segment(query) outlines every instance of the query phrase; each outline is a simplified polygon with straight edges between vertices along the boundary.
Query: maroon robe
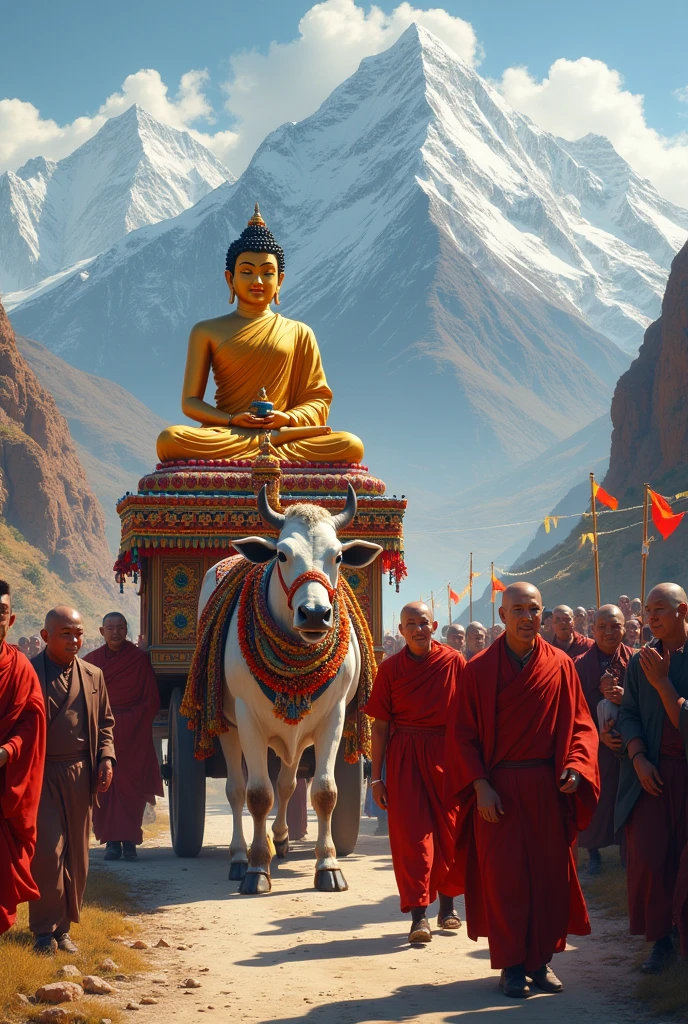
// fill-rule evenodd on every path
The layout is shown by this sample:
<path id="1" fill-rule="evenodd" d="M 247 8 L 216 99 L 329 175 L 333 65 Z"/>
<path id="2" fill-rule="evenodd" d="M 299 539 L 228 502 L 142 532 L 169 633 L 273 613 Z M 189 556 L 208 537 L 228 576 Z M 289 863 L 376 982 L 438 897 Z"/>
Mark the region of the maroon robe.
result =
<path id="1" fill-rule="evenodd" d="M 456 809 L 444 807 L 444 745 L 447 716 L 465 661 L 462 655 L 447 646 L 433 642 L 429 656 L 423 662 L 412 659 L 407 648 L 382 661 L 365 712 L 373 718 L 390 723 L 390 737 L 386 752 L 386 784 L 388 796 L 388 826 L 393 865 L 399 891 L 402 912 L 434 902 L 439 891 L 447 895 L 457 895 L 461 890 L 445 881 L 454 856 Z"/>
<path id="2" fill-rule="evenodd" d="M 84 660 L 102 669 L 110 703 L 115 718 L 114 737 L 117 753 L 117 767 L 110 789 L 99 797 L 99 804 L 93 810 L 93 825 L 95 836 L 100 842 L 127 841 L 138 844 L 143 842 L 142 823 L 146 803 L 155 804 L 155 797 L 163 795 L 162 780 L 153 742 L 152 725 L 160 706 L 160 702 L 156 679 L 148 655 L 127 640 L 119 652 L 111 653 L 105 644 L 86 656 Z"/>
<path id="3" fill-rule="evenodd" d="M 0 745 L 8 752 L 9 760 L 0 770 L 0 934 L 10 928 L 16 919 L 16 910 L 19 903 L 38 898 L 39 892 L 30 870 L 36 839 L 36 822 L 43 776 L 46 735 L 46 722 L 44 702 L 38 678 L 27 658 L 14 647 L 4 643 L 0 646 Z"/>
<path id="4" fill-rule="evenodd" d="M 574 630 L 571 645 L 565 650 L 553 642 L 552 646 L 566 654 L 572 659 L 581 656 L 591 649 L 595 644 L 595 640 L 575 631 Z"/>
<path id="5" fill-rule="evenodd" d="M 607 747 L 600 742 L 598 753 L 600 776 L 600 798 L 591 823 L 579 836 L 579 846 L 585 849 L 593 850 L 620 843 L 624 835 L 615 832 L 614 825 L 615 803 L 619 780 L 620 759 Z M 606 656 L 595 643 L 586 653 L 573 660 L 594 722 L 597 723 L 597 706 L 603 698 L 600 688 L 600 681 L 605 669 L 603 665 L 608 664 L 619 685 L 623 687 L 627 665 L 634 652 L 630 647 L 620 644 L 613 656 Z"/>
<path id="6" fill-rule="evenodd" d="M 571 659 L 537 636 L 531 657 L 521 670 L 511 662 L 503 636 L 470 662 L 461 679 L 447 731 L 446 767 L 447 805 L 459 803 L 456 859 L 450 878 L 465 894 L 468 937 L 487 936 L 493 969 L 523 964 L 527 970 L 536 970 L 565 948 L 567 933 L 588 934 L 591 927 L 576 871 L 573 849 L 578 831 L 589 824 L 599 795 L 598 738 Z M 477 812 L 473 781 L 486 777 L 501 798 L 504 813 L 496 824 L 485 822 Z M 564 795 L 559 790 L 561 773 L 568 768 L 577 770 L 582 777 L 576 794 Z"/>

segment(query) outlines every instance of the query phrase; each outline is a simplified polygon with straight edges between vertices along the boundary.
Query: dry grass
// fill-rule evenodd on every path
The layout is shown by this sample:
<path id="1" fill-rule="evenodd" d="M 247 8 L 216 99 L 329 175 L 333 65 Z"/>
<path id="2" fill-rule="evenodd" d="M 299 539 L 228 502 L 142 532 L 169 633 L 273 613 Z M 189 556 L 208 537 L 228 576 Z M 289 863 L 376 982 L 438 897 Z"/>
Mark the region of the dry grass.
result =
<path id="1" fill-rule="evenodd" d="M 679 963 L 659 976 L 640 976 L 635 987 L 635 995 L 641 1000 L 648 1004 L 654 1014 L 679 1021 L 688 1021 L 688 965 Z M 586 896 L 610 918 L 624 921 L 628 915 L 626 873 L 621 866 L 617 848 L 611 848 L 604 851 L 604 871 L 598 876 L 586 879 L 585 872 L 587 858 L 584 854 L 579 859 L 582 867 L 582 881 Z M 637 968 L 647 956 L 647 950 L 644 946 L 636 961 Z"/>
<path id="2" fill-rule="evenodd" d="M 28 905 L 21 905 L 16 925 L 0 938 L 0 1016 L 11 1022 L 35 1019 L 43 1007 L 21 1005 L 16 999 L 17 992 L 31 997 L 40 986 L 58 980 L 57 972 L 65 963 L 75 964 L 83 974 L 95 974 L 109 980 L 116 972 L 128 976 L 147 969 L 147 963 L 141 954 L 118 941 L 114 937 L 133 935 L 134 929 L 123 915 L 134 910 L 133 896 L 124 884 L 105 871 L 91 870 L 80 924 L 72 926 L 71 934 L 79 948 L 79 954 L 57 953 L 56 957 L 40 957 L 32 952 L 32 936 L 28 929 Z M 116 1024 L 120 1019 L 119 1010 L 105 997 L 86 997 L 75 1004 L 65 1004 L 73 1020 L 88 1024 L 97 1024 L 105 1016 Z M 102 967 L 105 958 L 112 958 L 118 966 L 117 972 Z"/>

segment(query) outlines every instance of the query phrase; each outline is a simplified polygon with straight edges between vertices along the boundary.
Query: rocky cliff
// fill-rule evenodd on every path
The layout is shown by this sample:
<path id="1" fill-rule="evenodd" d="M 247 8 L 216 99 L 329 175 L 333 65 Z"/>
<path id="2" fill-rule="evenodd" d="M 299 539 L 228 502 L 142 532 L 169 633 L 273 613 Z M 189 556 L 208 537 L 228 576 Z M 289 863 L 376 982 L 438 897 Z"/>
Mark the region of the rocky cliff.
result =
<path id="1" fill-rule="evenodd" d="M 674 500 L 675 495 L 688 490 L 688 244 L 674 258 L 659 318 L 648 327 L 637 358 L 617 382 L 611 409 L 613 428 L 609 470 L 603 482 L 605 489 L 619 499 L 620 507 L 629 511 L 599 515 L 599 546 L 602 601 L 616 600 L 620 593 L 639 595 L 641 558 L 643 489 L 645 482 L 670 500 L 675 512 L 688 511 L 688 499 Z M 567 541 L 530 561 L 521 560 L 516 564 L 525 570 L 547 561 L 546 567 L 532 576 L 533 582 L 545 581 L 541 586 L 546 605 L 564 601 L 570 605 L 594 603 L 595 595 L 590 545 L 580 546 L 581 534 L 591 530 L 590 518 L 586 516 Z M 688 588 L 688 516 L 665 542 L 650 523 L 651 546 L 647 569 L 647 587 L 670 579 Z"/>
<path id="2" fill-rule="evenodd" d="M 5 523 L 18 531 L 26 542 L 44 554 L 47 568 L 68 582 L 104 582 L 111 563 L 101 509 L 89 486 L 65 420 L 52 397 L 41 385 L 18 351 L 14 331 L 0 303 L 0 513 Z"/>

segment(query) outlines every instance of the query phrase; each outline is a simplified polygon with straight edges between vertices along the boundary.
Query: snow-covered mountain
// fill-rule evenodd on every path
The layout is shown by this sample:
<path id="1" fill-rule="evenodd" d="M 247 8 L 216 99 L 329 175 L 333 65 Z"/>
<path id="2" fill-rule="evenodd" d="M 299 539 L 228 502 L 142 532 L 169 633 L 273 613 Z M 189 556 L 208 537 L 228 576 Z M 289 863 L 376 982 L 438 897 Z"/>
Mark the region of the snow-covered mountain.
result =
<path id="1" fill-rule="evenodd" d="M 38 157 L 29 161 L 16 172 L 7 171 L 0 176 L 0 288 L 5 292 L 29 288 L 60 270 L 101 253 L 130 232 L 142 226 L 168 220 L 197 203 L 207 193 L 234 177 L 211 153 L 188 134 L 158 122 L 136 104 L 119 116 L 108 120 L 97 134 L 58 163 Z"/>

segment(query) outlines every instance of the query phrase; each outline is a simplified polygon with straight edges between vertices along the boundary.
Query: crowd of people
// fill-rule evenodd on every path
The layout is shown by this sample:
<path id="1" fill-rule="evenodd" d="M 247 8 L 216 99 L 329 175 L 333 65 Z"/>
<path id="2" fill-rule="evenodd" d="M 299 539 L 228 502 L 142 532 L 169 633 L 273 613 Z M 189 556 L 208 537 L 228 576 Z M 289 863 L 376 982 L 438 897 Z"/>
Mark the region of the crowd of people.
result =
<path id="1" fill-rule="evenodd" d="M 603 868 L 601 849 L 618 844 L 626 871 L 630 930 L 652 944 L 640 971 L 660 975 L 676 958 L 675 935 L 684 958 L 688 953 L 688 661 L 688 600 L 681 586 L 663 583 L 650 592 L 643 612 L 640 600 L 621 595 L 616 605 L 544 608 L 539 590 L 525 582 L 511 584 L 502 594 L 498 628 L 487 629 L 478 622 L 448 624 L 443 644 L 433 638 L 438 626 L 424 602 L 408 604 L 400 613 L 399 638 L 387 634 L 384 654 L 367 708 L 373 720 L 372 794 L 376 804 L 387 812 L 392 859 L 403 912 L 411 914 L 410 943 L 432 940 L 427 908 L 439 897 L 438 928 L 455 930 L 462 925 L 453 900 L 464 893 L 468 936 L 488 938 L 492 967 L 501 971 L 500 986 L 506 996 L 523 999 L 534 990 L 556 993 L 564 988 L 550 966 L 554 953 L 564 951 L 568 934 L 587 934 L 592 929 L 578 878 L 577 847 L 588 851 L 587 873 L 598 874 Z"/>
<path id="2" fill-rule="evenodd" d="M 145 807 L 163 793 L 158 761 L 153 744 L 152 724 L 159 707 L 158 688 L 148 656 L 127 639 L 128 624 L 121 612 L 106 613 L 100 629 L 101 645 L 83 658 L 84 626 L 78 610 L 62 606 L 48 610 L 40 637 L 21 638 L 15 647 L 6 638 L 15 621 L 9 584 L 0 580 L 0 933 L 13 926 L 18 904 L 29 900 L 29 923 L 36 953 L 77 952 L 69 927 L 79 919 L 88 873 L 91 830 L 106 847 L 105 860 L 136 860 L 136 846 L 143 841 L 142 824 Z"/>

